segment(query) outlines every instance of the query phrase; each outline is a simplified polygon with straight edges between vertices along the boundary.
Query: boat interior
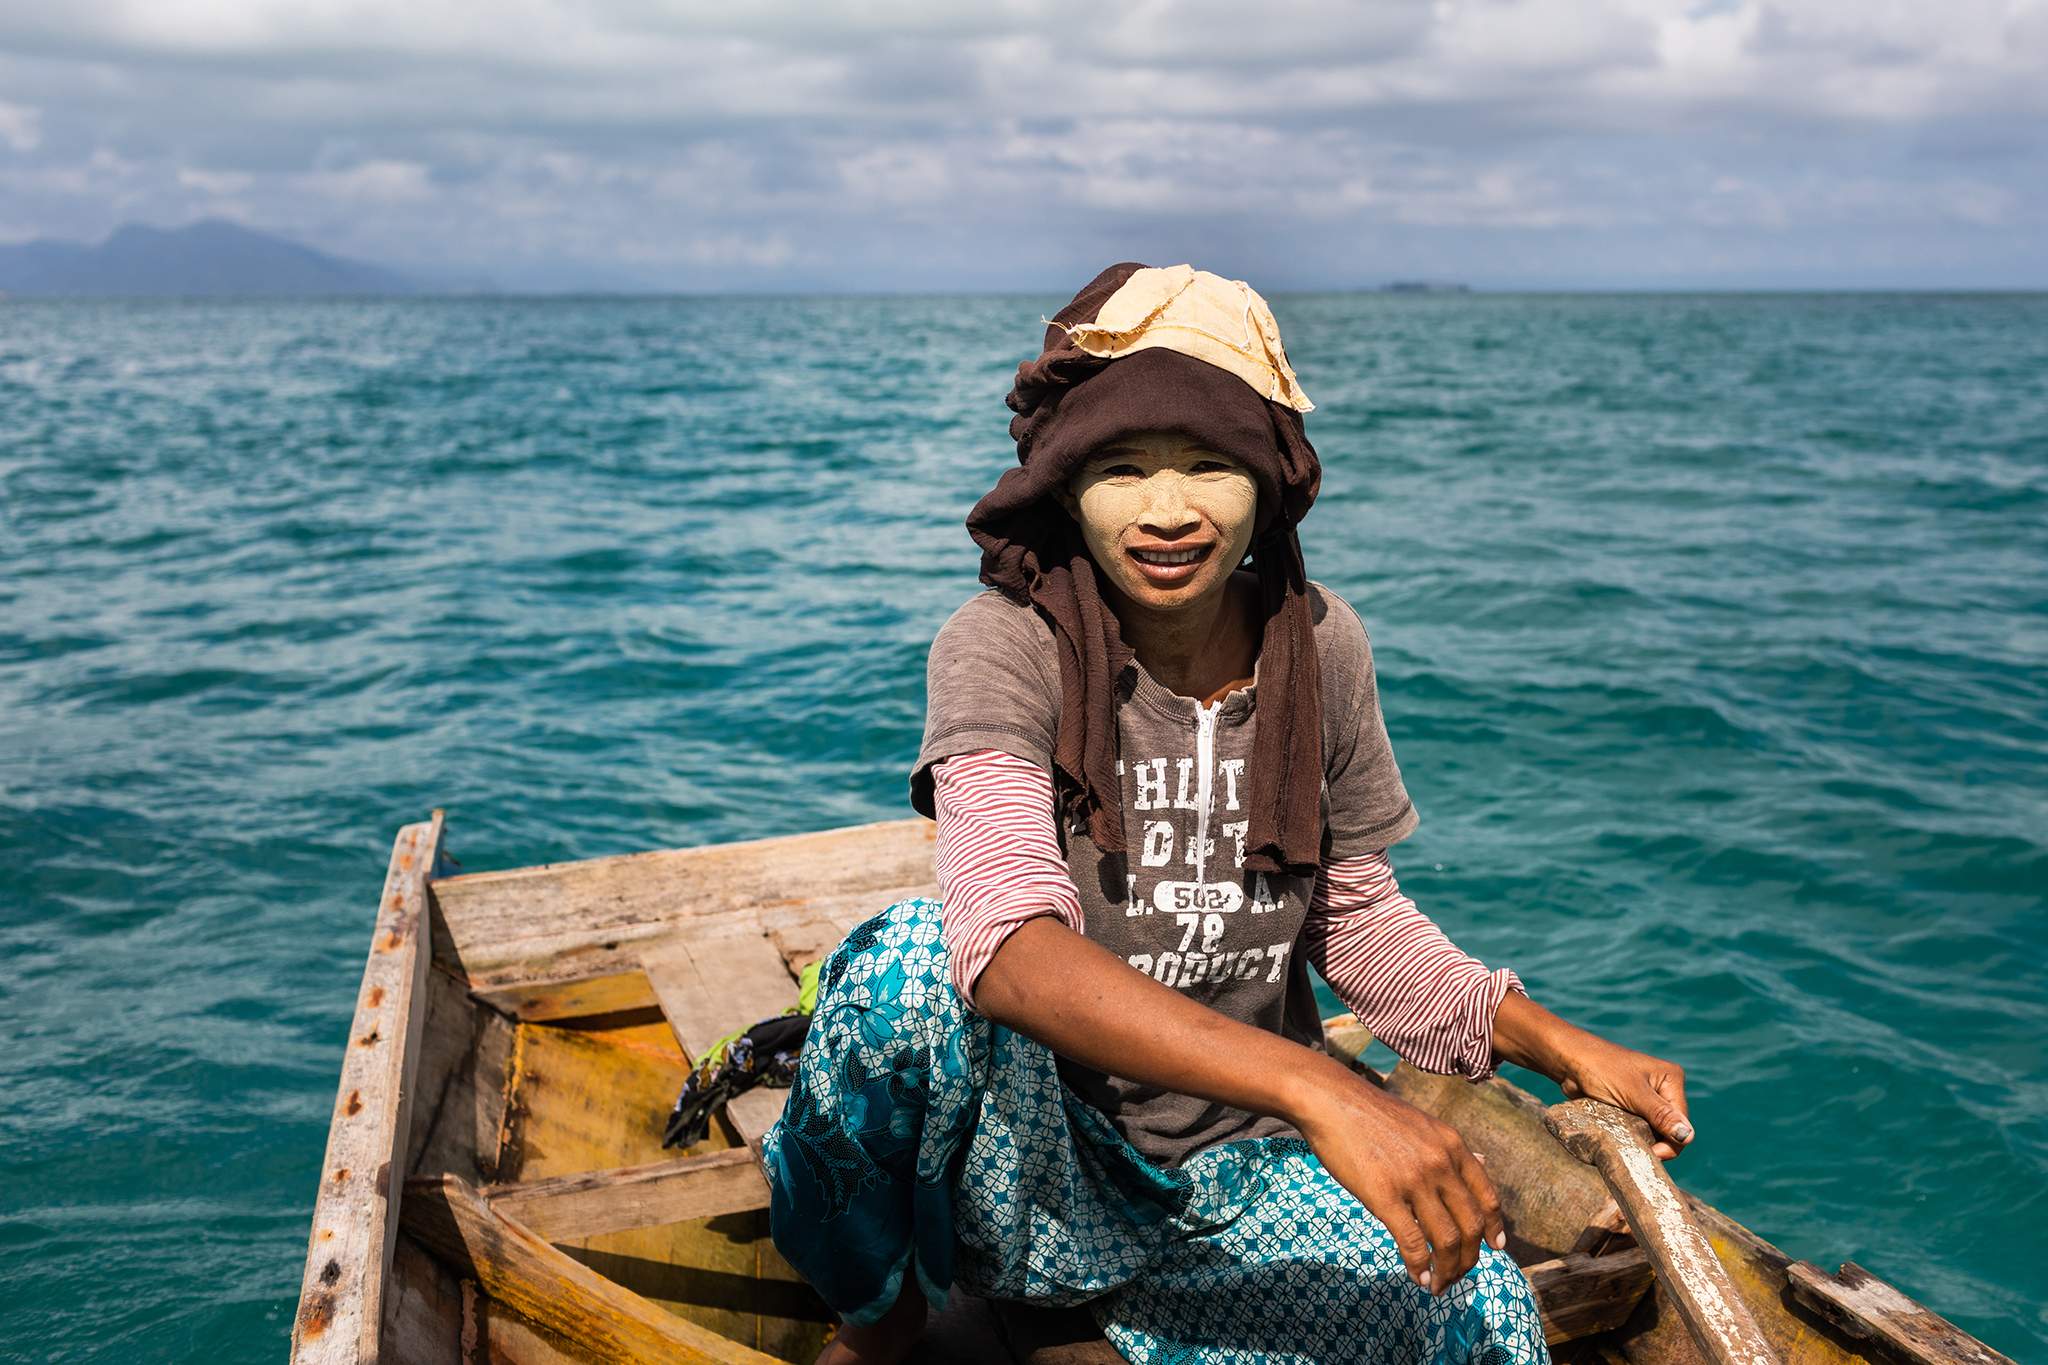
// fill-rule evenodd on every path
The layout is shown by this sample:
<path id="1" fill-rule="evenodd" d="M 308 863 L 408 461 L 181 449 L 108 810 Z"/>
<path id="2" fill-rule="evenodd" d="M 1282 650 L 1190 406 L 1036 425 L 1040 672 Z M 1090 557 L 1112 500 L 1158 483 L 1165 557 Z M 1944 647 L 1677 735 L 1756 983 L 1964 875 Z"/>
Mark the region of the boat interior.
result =
<path id="1" fill-rule="evenodd" d="M 498 871 L 464 871 L 451 860 L 439 813 L 398 833 L 343 1065 L 293 1338 L 293 1360 L 382 1360 L 407 1365 L 588 1360 L 811 1362 L 832 1332 L 833 1316 L 771 1245 L 759 1144 L 787 1092 L 755 1088 L 723 1107 L 704 1141 L 682 1151 L 661 1149 L 664 1122 L 695 1056 L 715 1038 L 796 1005 L 798 972 L 830 952 L 850 928 L 898 898 L 932 894 L 932 824 L 911 819 L 754 841 Z M 1347 1015 L 1326 1021 L 1326 1044 L 1397 1094 L 1453 1124 L 1482 1157 L 1505 1202 L 1513 1254 L 1533 1284 L 1558 1361 L 1694 1362 L 1708 1359 L 1682 1323 L 1598 1173 L 1562 1148 L 1543 1125 L 1544 1103 L 1501 1078 L 1477 1084 L 1399 1066 L 1383 1076 L 1358 1061 L 1370 1035 Z M 1854 1265 L 1832 1274 L 1790 1257 L 1690 1195 L 1689 1209 L 1780 1359 L 1800 1365 L 1860 1360 L 1995 1363 L 2004 1359 Z M 912 1356 L 914 1361 L 1116 1362 L 1085 1314 L 992 1303 L 956 1292 Z"/>

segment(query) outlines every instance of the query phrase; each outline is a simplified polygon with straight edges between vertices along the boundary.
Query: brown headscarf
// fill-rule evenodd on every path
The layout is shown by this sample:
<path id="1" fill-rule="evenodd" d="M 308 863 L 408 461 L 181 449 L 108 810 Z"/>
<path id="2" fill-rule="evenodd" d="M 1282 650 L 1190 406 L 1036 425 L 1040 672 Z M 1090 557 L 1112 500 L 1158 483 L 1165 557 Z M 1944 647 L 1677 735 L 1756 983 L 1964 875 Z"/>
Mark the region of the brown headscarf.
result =
<path id="1" fill-rule="evenodd" d="M 983 553 L 981 581 L 1043 614 L 1056 634 L 1062 702 L 1053 755 L 1066 816 L 1085 820 L 1092 840 L 1105 852 L 1125 851 L 1115 707 L 1135 682 L 1135 666 L 1076 524 L 1055 496 L 1088 455 L 1117 437 L 1148 430 L 1172 431 L 1243 462 L 1259 487 L 1252 560 L 1260 585 L 1263 627 L 1258 666 L 1258 731 L 1250 768 L 1245 868 L 1270 873 L 1309 873 L 1320 863 L 1322 743 L 1320 686 L 1305 573 L 1296 526 L 1318 492 L 1321 466 L 1294 405 L 1261 396 L 1244 377 L 1163 345 L 1106 358 L 1079 349 L 1064 328 L 1096 319 L 1104 303 L 1143 265 L 1125 261 L 1102 272 L 1055 316 L 1038 358 L 1021 364 L 1007 401 L 1019 460 L 973 508 L 966 524 Z"/>

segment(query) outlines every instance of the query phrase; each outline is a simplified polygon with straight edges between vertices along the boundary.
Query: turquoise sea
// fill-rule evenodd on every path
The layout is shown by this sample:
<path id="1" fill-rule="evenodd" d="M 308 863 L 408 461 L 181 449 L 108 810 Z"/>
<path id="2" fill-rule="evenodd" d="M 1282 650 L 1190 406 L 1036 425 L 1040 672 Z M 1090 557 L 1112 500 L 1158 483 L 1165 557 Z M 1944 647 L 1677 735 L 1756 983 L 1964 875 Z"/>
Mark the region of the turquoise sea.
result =
<path id="1" fill-rule="evenodd" d="M 284 1354 L 343 1039 L 393 830 L 441 804 L 463 865 L 481 870 L 904 816 L 930 636 L 978 583 L 961 517 L 1012 457 L 1003 392 L 1063 295 L 1038 297 L 0 304 L 0 1359 L 276 1361 Z M 1327 476 L 1303 535 L 1311 573 L 1358 604 L 1373 635 L 1390 733 L 1424 823 L 1395 856 L 1405 886 L 1456 938 L 1566 1017 L 1687 1066 L 1699 1138 L 1673 1174 L 1798 1257 L 1866 1265 L 2020 1360 L 2048 1357 L 2048 296 L 1275 296 Z"/>

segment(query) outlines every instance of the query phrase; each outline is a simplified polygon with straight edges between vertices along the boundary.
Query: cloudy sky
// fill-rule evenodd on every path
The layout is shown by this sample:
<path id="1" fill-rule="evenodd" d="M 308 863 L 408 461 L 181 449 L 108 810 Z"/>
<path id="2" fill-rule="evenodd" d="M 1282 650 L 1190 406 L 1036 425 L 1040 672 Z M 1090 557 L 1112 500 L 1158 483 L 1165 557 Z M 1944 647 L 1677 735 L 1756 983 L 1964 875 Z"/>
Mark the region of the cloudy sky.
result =
<path id="1" fill-rule="evenodd" d="M 1353 287 L 1411 276 L 1501 287 L 2048 287 L 2048 0 L 1147 0 L 812 3 L 691 0 L 7 0 L 0 8 L 0 242 L 48 236 L 96 240 L 124 221 L 173 225 L 223 215 L 347 254 L 424 269 L 483 272 L 506 286 L 707 289 L 1068 289 L 1110 260 L 1188 261 L 1271 289 Z"/>

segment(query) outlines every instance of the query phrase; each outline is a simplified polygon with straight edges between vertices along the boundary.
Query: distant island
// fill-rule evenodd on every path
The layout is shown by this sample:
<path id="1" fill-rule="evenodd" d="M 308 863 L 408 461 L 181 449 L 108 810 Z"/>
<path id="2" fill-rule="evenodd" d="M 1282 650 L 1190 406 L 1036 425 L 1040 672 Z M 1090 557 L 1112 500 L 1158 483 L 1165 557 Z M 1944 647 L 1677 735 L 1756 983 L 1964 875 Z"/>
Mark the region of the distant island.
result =
<path id="1" fill-rule="evenodd" d="M 1438 293 L 1451 293 L 1462 294 L 1471 292 L 1469 285 L 1453 282 L 1445 283 L 1410 280 L 1390 281 L 1380 286 L 1380 292 L 1411 294 Z"/>
<path id="2" fill-rule="evenodd" d="M 133 224 L 121 227 L 98 245 L 47 239 L 0 247 L 0 295 L 15 297 L 162 297 L 412 295 L 489 289 L 487 282 L 459 285 L 422 279 L 390 268 L 345 258 L 223 219 L 204 219 L 181 228 L 167 229 Z"/>

